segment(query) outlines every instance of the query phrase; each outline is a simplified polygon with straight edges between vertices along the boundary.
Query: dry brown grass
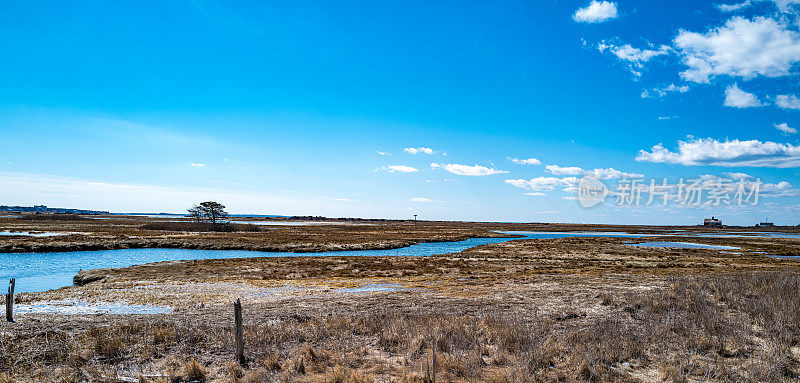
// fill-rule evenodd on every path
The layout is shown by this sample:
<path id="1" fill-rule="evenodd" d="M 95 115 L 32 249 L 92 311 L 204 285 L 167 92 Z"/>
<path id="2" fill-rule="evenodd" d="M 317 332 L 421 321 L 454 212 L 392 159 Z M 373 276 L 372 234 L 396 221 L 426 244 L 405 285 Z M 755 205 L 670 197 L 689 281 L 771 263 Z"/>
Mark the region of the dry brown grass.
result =
<path id="1" fill-rule="evenodd" d="M 660 380 L 679 381 L 788 381 L 800 377 L 800 364 L 796 348 L 800 342 L 800 275 L 793 272 L 744 272 L 727 274 L 673 278 L 666 287 L 645 292 L 620 292 L 601 298 L 609 312 L 593 320 L 578 313 L 536 317 L 493 312 L 466 315 L 411 313 L 387 307 L 377 308 L 370 314 L 293 316 L 246 324 L 245 339 L 248 365 L 243 371 L 229 365 L 233 355 L 232 326 L 228 322 L 210 323 L 180 316 L 173 318 L 132 318 L 117 326 L 85 325 L 73 332 L 20 333 L 0 338 L 0 371 L 14 377 L 37 376 L 57 370 L 64 381 L 89 381 L 92 371 L 125 370 L 131 366 L 145 366 L 153 371 L 181 371 L 182 379 L 248 382 L 287 381 L 322 382 L 422 381 L 435 348 L 438 381 L 487 381 L 494 382 Z"/>
<path id="2" fill-rule="evenodd" d="M 153 222 L 141 226 L 143 230 L 164 231 L 197 232 L 261 232 L 262 228 L 256 225 L 248 224 L 226 223 L 191 222 Z"/>

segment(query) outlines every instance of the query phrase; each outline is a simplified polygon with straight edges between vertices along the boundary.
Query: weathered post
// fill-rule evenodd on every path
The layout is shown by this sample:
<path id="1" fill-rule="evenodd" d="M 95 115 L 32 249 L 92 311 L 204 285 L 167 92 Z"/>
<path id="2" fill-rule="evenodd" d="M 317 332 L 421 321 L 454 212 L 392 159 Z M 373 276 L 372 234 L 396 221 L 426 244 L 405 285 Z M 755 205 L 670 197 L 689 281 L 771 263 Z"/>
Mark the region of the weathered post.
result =
<path id="1" fill-rule="evenodd" d="M 10 283 L 6 297 L 6 320 L 9 322 L 13 322 L 13 312 L 14 296 L 15 280 L 13 277 L 10 281 Z"/>
<path id="2" fill-rule="evenodd" d="M 436 350 L 438 343 L 438 337 L 437 335 L 434 339 L 433 346 L 433 351 L 432 362 L 433 368 L 432 383 L 436 383 L 437 367 L 436 354 Z"/>
<path id="3" fill-rule="evenodd" d="M 245 365 L 244 351 L 243 338 L 242 319 L 241 304 L 240 299 L 236 299 L 238 300 L 234 303 L 235 329 L 235 339 L 236 355 L 237 361 L 241 367 Z"/>

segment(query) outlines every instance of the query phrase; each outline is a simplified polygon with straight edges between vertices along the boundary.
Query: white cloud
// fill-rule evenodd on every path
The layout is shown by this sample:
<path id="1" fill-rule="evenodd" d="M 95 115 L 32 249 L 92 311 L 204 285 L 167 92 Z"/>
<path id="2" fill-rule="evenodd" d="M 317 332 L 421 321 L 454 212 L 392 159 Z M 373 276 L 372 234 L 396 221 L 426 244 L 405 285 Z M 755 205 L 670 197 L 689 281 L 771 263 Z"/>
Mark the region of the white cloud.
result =
<path id="1" fill-rule="evenodd" d="M 678 117 L 676 116 L 658 116 L 657 119 L 660 120 L 670 120 Z"/>
<path id="2" fill-rule="evenodd" d="M 639 67 L 644 66 L 642 65 L 655 57 L 668 54 L 671 50 L 671 48 L 665 45 L 661 45 L 657 50 L 641 49 L 632 47 L 629 43 L 621 46 L 616 46 L 612 44 L 606 44 L 604 41 L 598 44 L 598 50 L 602 52 L 607 50 L 621 60 L 629 62 Z"/>
<path id="3" fill-rule="evenodd" d="M 576 185 L 579 180 L 575 177 L 558 178 L 554 177 L 537 177 L 529 180 L 521 179 L 506 179 L 504 182 L 519 188 L 529 189 L 535 191 L 552 191 L 559 187 L 572 187 Z"/>
<path id="4" fill-rule="evenodd" d="M 544 168 L 549 172 L 556 175 L 581 175 L 586 171 L 579 167 L 563 167 L 556 165 L 548 165 Z"/>
<path id="5" fill-rule="evenodd" d="M 754 94 L 743 91 L 737 86 L 739 85 L 735 83 L 726 88 L 725 93 L 726 97 L 724 103 L 725 106 L 739 108 L 758 107 L 763 105 Z"/>
<path id="6" fill-rule="evenodd" d="M 667 86 L 662 88 L 654 88 L 650 90 L 643 90 L 641 94 L 641 98 L 662 97 L 666 96 L 670 93 L 678 92 L 680 93 L 684 93 L 689 91 L 689 85 L 682 85 L 678 86 L 674 84 L 671 84 Z"/>
<path id="7" fill-rule="evenodd" d="M 640 178 L 644 175 L 636 173 L 627 173 L 611 168 L 597 168 L 593 170 L 586 170 L 579 167 L 563 167 L 556 165 L 547 165 L 545 170 L 555 175 L 575 175 L 586 176 L 588 175 L 593 176 L 599 179 L 609 179 L 632 178 Z"/>
<path id="8" fill-rule="evenodd" d="M 588 6 L 579 9 L 573 14 L 573 18 L 576 22 L 597 23 L 603 22 L 617 17 L 618 13 L 616 3 L 608 1 L 599 1 L 593 0 Z"/>
<path id="9" fill-rule="evenodd" d="M 413 197 L 415 198 L 411 198 L 411 202 L 423 202 L 425 203 L 432 202 L 432 199 L 421 197 Z"/>
<path id="10" fill-rule="evenodd" d="M 490 168 L 478 165 L 448 164 L 443 164 L 431 163 L 431 168 L 441 168 L 453 174 L 467 176 L 484 176 L 498 174 L 508 173 L 508 171 L 504 171 L 492 168 Z"/>
<path id="11" fill-rule="evenodd" d="M 538 197 L 545 196 L 546 196 L 546 194 L 542 192 L 528 192 L 523 194 L 525 194 L 525 195 Z"/>
<path id="12" fill-rule="evenodd" d="M 730 19 L 723 26 L 710 30 L 703 34 L 681 30 L 674 41 L 681 54 L 684 64 L 689 68 L 680 74 L 687 81 L 706 83 L 712 76 L 725 75 L 750 79 L 757 76 L 776 77 L 789 74 L 792 65 L 800 60 L 800 34 L 787 28 L 785 24 L 770 18 L 758 17 L 751 20 L 736 16 Z"/>
<path id="13" fill-rule="evenodd" d="M 541 161 L 535 158 L 521 159 L 520 159 L 508 157 L 506 158 L 514 163 L 522 165 L 540 165 Z"/>
<path id="14" fill-rule="evenodd" d="M 731 179 L 736 180 L 744 180 L 756 178 L 753 176 L 745 173 L 737 172 L 726 172 L 722 174 L 724 174 L 727 176 Z"/>
<path id="15" fill-rule="evenodd" d="M 800 98 L 792 94 L 790 95 L 778 95 L 776 98 L 776 105 L 784 109 L 789 109 L 800 110 Z"/>
<path id="16" fill-rule="evenodd" d="M 390 156 L 391 154 L 387 152 L 380 151 L 376 151 L 376 153 L 382 156 Z"/>
<path id="17" fill-rule="evenodd" d="M 193 167 L 198 168 L 202 168 L 206 166 L 205 164 L 199 163 L 191 163 L 190 165 Z"/>
<path id="18" fill-rule="evenodd" d="M 641 178 L 644 176 L 642 174 L 634 173 L 628 173 L 622 172 L 613 168 L 599 168 L 591 171 L 587 171 L 586 175 L 591 175 L 597 178 L 602 179 L 609 179 L 632 178 Z"/>
<path id="19" fill-rule="evenodd" d="M 751 6 L 751 4 L 750 0 L 745 1 L 741 3 L 727 4 L 717 4 L 716 6 L 720 11 L 725 12 L 731 12 L 735 11 Z"/>
<path id="20" fill-rule="evenodd" d="M 776 129 L 787 134 L 796 134 L 797 132 L 796 128 L 791 128 L 793 127 L 788 126 L 788 124 L 784 122 L 785 123 L 776 124 L 774 125 Z"/>
<path id="21" fill-rule="evenodd" d="M 786 181 L 782 181 L 777 183 L 765 183 L 761 184 L 759 188 L 760 196 L 769 198 L 774 197 L 792 197 L 800 195 L 800 189 L 794 188 L 792 184 Z"/>
<path id="22" fill-rule="evenodd" d="M 414 148 L 412 147 L 408 147 L 410 148 L 405 148 L 404 151 L 410 154 L 426 154 L 430 155 L 435 153 L 436 152 L 432 149 L 427 147 L 418 147 Z"/>
<path id="23" fill-rule="evenodd" d="M 794 6 L 800 4 L 800 0 L 774 0 L 774 2 L 780 11 L 784 13 L 788 13 L 792 11 Z"/>
<path id="24" fill-rule="evenodd" d="M 768 167 L 781 168 L 800 167 L 800 146 L 754 140 L 744 141 L 736 140 L 721 142 L 711 138 L 704 139 L 693 139 L 689 141 L 678 141 L 678 151 L 674 152 L 667 149 L 661 144 L 653 146 L 650 152 L 641 150 L 636 158 L 637 161 L 646 162 L 677 164 L 688 166 L 704 166 L 709 165 L 731 167 Z"/>
<path id="25" fill-rule="evenodd" d="M 392 173 L 396 172 L 407 173 L 411 173 L 418 172 L 419 170 L 413 167 L 404 165 L 389 165 L 382 168 L 380 168 L 380 170 L 384 170 L 389 172 Z"/>

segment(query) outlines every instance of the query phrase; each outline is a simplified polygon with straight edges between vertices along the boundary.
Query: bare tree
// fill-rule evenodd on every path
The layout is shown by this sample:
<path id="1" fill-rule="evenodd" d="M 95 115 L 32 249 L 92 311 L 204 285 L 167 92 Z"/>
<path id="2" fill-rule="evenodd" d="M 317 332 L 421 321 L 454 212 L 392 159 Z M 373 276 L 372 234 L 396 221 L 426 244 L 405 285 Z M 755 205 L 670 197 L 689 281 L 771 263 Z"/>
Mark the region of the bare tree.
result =
<path id="1" fill-rule="evenodd" d="M 193 205 L 191 208 L 187 209 L 188 215 L 188 216 L 192 218 L 198 222 L 202 221 L 204 217 L 203 214 L 203 210 L 201 206 L 199 205 Z"/>
<path id="2" fill-rule="evenodd" d="M 216 202 L 208 201 L 206 202 L 202 202 L 199 206 L 201 210 L 203 216 L 213 224 L 217 223 L 218 220 L 228 217 L 228 213 L 224 210 L 226 206 Z"/>

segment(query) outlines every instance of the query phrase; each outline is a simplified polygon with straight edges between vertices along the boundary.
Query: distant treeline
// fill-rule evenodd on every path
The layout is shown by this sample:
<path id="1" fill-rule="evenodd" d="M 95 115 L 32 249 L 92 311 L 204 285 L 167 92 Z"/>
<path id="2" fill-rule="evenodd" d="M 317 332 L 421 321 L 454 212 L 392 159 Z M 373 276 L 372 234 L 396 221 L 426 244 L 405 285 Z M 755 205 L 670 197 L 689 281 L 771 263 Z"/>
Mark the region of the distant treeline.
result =
<path id="1" fill-rule="evenodd" d="M 109 211 L 100 211 L 66 208 L 51 208 L 44 205 L 36 205 L 28 207 L 24 206 L 12 206 L 0 205 L 0 212 L 36 213 L 57 214 L 79 214 L 90 215 L 109 214 Z"/>
<path id="2" fill-rule="evenodd" d="M 21 220 L 42 221 L 71 221 L 90 220 L 77 214 L 63 213 L 59 214 L 25 214 L 20 217 Z"/>

